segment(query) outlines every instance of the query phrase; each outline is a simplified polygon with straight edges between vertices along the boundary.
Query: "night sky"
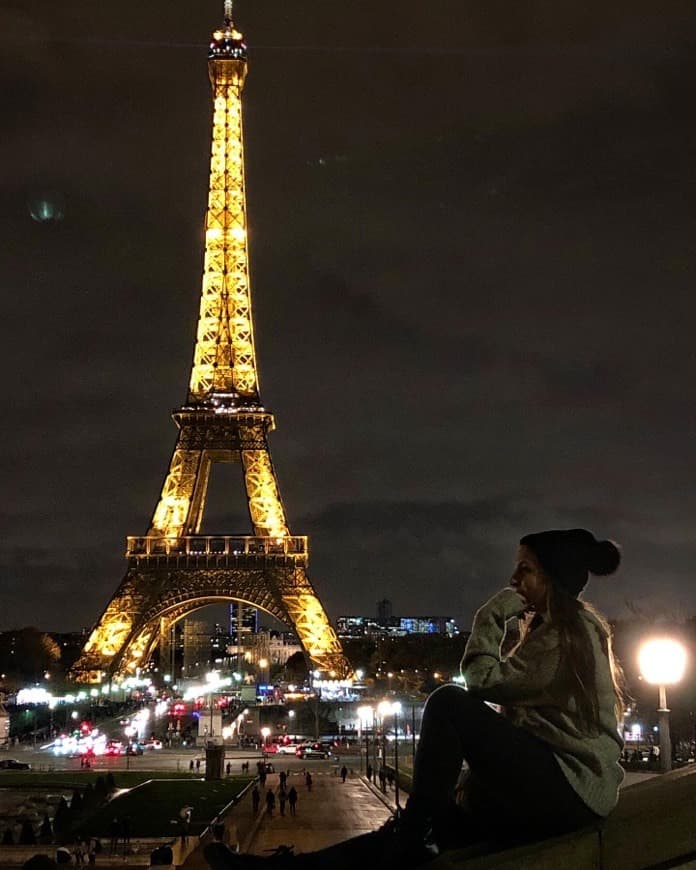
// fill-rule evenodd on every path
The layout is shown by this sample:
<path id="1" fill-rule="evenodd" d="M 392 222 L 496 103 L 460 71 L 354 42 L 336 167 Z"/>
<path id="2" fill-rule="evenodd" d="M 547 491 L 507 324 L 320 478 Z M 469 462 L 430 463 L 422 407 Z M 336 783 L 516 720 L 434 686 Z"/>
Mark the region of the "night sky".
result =
<path id="1" fill-rule="evenodd" d="M 518 538 L 531 530 L 584 525 L 623 544 L 621 574 L 594 581 L 587 596 L 612 616 L 696 614 L 695 378 L 696 176 L 696 15 L 692 3 L 423 0 L 342 2 L 335 0 L 238 0 L 234 16 L 250 47 L 245 102 L 248 202 L 257 353 L 264 404 L 277 416 L 270 444 L 292 532 L 311 535 L 310 574 L 330 616 L 374 612 L 378 598 L 391 598 L 395 614 L 453 613 L 466 627 L 475 608 L 508 579 Z M 222 16 L 222 0 L 122 2 L 5 0 L 0 8 L 1 340 L 3 387 L 0 629 L 30 624 L 49 630 L 75 630 L 94 623 L 124 574 L 124 537 L 147 529 L 177 434 L 169 412 L 186 398 L 199 300 L 211 115 L 206 46 Z M 239 466 L 216 467 L 204 531 L 248 532 Z"/>

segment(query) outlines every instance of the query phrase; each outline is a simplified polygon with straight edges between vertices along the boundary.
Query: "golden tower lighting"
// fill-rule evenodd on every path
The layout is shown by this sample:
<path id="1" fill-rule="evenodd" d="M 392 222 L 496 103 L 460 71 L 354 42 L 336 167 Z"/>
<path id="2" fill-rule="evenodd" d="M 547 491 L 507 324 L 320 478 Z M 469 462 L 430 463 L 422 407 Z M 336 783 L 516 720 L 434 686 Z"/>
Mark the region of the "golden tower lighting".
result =
<path id="1" fill-rule="evenodd" d="M 293 627 L 314 668 L 344 680 L 353 673 L 306 572 L 308 554 L 306 537 L 290 535 L 266 436 L 275 428 L 272 414 L 261 404 L 253 329 L 245 187 L 242 95 L 247 69 L 247 46 L 232 20 L 232 0 L 225 0 L 223 25 L 213 33 L 208 52 L 208 66 L 213 98 L 212 139 L 203 273 L 195 347 L 186 403 L 172 414 L 180 432 L 146 536 L 127 538 L 128 572 L 89 637 L 72 675 L 87 681 L 124 676 L 143 666 L 161 639 L 167 637 L 174 623 L 202 606 L 226 600 L 238 600 L 260 608 Z M 200 535 L 211 468 L 218 462 L 237 463 L 241 468 L 252 534 Z"/>

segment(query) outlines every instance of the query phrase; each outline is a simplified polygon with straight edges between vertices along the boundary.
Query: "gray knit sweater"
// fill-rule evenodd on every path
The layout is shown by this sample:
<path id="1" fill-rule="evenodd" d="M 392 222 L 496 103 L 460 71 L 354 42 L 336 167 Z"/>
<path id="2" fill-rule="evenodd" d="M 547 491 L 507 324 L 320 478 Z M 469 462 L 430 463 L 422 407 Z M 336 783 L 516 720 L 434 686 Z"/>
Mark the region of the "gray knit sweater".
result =
<path id="1" fill-rule="evenodd" d="M 623 743 L 619 735 L 614 710 L 615 698 L 608 660 L 602 649 L 601 638 L 606 632 L 590 611 L 581 611 L 594 654 L 600 715 L 599 734 L 589 735 L 579 729 L 575 704 L 563 682 L 558 632 L 551 622 L 542 622 L 508 658 L 501 656 L 501 647 L 509 620 L 521 615 L 527 606 L 523 598 L 510 587 L 500 591 L 478 610 L 462 662 L 462 673 L 469 691 L 488 701 L 506 706 L 506 715 L 514 722 L 550 745 L 568 781 L 588 807 L 600 816 L 609 814 L 618 801 L 618 788 L 623 778 L 623 771 L 618 762 Z"/>

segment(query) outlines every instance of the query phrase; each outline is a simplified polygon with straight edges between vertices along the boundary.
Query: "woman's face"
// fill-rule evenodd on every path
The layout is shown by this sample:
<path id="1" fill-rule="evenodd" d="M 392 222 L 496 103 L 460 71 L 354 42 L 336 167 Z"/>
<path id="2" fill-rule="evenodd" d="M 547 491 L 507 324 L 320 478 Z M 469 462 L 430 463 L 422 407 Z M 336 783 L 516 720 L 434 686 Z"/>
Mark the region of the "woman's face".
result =
<path id="1" fill-rule="evenodd" d="M 516 565 L 511 579 L 510 584 L 527 602 L 536 611 L 542 613 L 546 610 L 548 598 L 548 580 L 534 552 L 526 546 L 522 545 L 518 549 Z"/>

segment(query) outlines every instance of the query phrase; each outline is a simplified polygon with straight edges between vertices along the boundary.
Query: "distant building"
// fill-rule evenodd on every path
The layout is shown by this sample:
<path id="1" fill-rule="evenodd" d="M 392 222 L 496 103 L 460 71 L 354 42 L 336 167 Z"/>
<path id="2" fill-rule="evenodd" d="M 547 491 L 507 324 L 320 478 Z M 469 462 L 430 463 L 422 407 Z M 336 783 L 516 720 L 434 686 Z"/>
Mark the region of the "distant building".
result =
<path id="1" fill-rule="evenodd" d="M 389 626 L 392 624 L 393 612 L 391 600 L 385 598 L 378 602 L 377 603 L 377 621 L 380 626 Z"/>
<path id="2" fill-rule="evenodd" d="M 259 629 L 258 618 L 258 610 L 254 606 L 241 602 L 233 601 L 229 607 L 229 633 L 232 637 L 232 643 L 244 643 L 244 635 L 257 633 Z"/>
<path id="3" fill-rule="evenodd" d="M 265 659 L 270 665 L 284 665 L 291 656 L 298 652 L 302 652 L 302 648 L 296 635 L 292 632 L 285 632 L 274 630 L 262 630 L 255 635 L 252 642 L 245 649 L 245 659 L 257 665 L 260 661 Z"/>
<path id="4" fill-rule="evenodd" d="M 183 620 L 183 656 L 182 677 L 188 678 L 199 677 L 205 674 L 210 668 L 210 630 L 207 622 L 195 619 L 187 618 Z"/>
<path id="5" fill-rule="evenodd" d="M 378 614 L 378 618 L 363 616 L 342 616 L 337 618 L 336 623 L 337 635 L 342 639 L 356 639 L 370 637 L 395 637 L 413 635 L 442 635 L 450 637 L 454 637 L 460 634 L 460 630 L 454 618 L 446 616 L 419 616 L 397 617 L 391 616 L 387 623 L 383 622 Z"/>
<path id="6" fill-rule="evenodd" d="M 406 634 L 431 634 L 446 635 L 452 638 L 461 632 L 454 618 L 441 616 L 426 616 L 424 617 L 400 617 L 398 621 L 400 629 Z"/>

